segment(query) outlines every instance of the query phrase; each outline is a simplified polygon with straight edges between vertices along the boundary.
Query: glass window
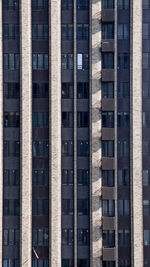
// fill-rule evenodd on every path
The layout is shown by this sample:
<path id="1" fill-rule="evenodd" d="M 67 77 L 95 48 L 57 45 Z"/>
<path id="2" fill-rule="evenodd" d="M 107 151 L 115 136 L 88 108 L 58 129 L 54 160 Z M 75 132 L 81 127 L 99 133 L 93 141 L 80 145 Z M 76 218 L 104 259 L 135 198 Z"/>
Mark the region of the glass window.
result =
<path id="1" fill-rule="evenodd" d="M 149 170 L 143 170 L 143 186 L 148 186 L 149 184 Z"/>
<path id="2" fill-rule="evenodd" d="M 146 229 L 144 229 L 144 246 L 149 246 L 150 244 L 150 231 Z"/>
<path id="3" fill-rule="evenodd" d="M 142 67 L 143 65 L 143 69 L 148 69 L 149 65 L 149 53 L 143 53 L 143 61 L 142 61 L 143 63 Z"/>
<path id="4" fill-rule="evenodd" d="M 102 7 L 103 9 L 108 8 L 114 8 L 114 0 L 102 0 Z"/>
<path id="5" fill-rule="evenodd" d="M 149 24 L 147 23 L 143 23 L 143 33 L 142 31 L 143 35 L 143 38 L 144 40 L 149 39 Z"/>

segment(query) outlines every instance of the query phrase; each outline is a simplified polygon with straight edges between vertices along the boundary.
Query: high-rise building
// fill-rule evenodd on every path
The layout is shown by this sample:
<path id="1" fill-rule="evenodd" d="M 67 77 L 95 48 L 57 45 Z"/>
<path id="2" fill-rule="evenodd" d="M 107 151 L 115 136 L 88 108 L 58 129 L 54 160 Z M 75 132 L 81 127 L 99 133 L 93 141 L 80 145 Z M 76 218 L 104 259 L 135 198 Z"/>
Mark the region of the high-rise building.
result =
<path id="1" fill-rule="evenodd" d="M 0 267 L 150 267 L 150 261 L 150 0 L 0 0 L 0 193 Z"/>

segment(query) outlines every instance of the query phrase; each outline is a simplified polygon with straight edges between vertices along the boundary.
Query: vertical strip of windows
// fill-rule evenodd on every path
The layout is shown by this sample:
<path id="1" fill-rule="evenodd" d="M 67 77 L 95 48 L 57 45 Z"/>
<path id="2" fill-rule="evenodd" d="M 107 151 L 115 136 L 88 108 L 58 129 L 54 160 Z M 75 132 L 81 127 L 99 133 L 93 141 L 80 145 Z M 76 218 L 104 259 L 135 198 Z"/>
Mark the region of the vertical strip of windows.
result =
<path id="1" fill-rule="evenodd" d="M 3 29 L 3 104 L 3 173 L 3 231 L 2 253 L 3 251 L 2 260 L 2 266 L 5 267 L 13 266 L 18 267 L 20 266 L 19 260 L 20 256 L 20 53 L 19 30 L 19 1 L 7 1 L 3 1 L 2 7 L 3 15 L 2 25 Z M 9 39 L 11 39 L 11 44 L 9 40 Z"/>
<path id="2" fill-rule="evenodd" d="M 32 0 L 32 267 L 49 267 L 49 71 L 48 73 L 49 67 L 49 17 L 48 13 L 49 1 L 41 0 L 43 1 Z"/>

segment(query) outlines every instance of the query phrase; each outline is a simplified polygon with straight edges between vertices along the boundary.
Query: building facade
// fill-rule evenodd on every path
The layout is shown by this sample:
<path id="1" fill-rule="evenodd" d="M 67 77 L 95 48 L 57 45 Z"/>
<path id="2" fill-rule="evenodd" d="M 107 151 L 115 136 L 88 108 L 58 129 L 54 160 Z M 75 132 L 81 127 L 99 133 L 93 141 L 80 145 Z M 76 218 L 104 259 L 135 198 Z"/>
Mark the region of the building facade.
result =
<path id="1" fill-rule="evenodd" d="M 150 136 L 150 77 L 150 0 L 5 0 L 1 0 L 0 5 L 0 164 L 0 267 L 145 267 L 150 266 L 150 168 Z"/>

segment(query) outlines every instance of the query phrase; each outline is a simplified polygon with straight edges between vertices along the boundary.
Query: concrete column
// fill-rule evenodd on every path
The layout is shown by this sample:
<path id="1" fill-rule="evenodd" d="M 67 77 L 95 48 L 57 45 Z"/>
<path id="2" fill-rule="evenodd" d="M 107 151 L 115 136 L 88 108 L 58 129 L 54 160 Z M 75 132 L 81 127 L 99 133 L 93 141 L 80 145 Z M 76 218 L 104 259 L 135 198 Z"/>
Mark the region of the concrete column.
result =
<path id="1" fill-rule="evenodd" d="M 0 1 L 0 190 L 1 194 L 0 203 L 0 266 L 2 266 L 2 247 L 3 241 L 2 243 L 3 236 L 2 238 L 3 230 L 3 192 L 2 194 L 3 190 L 3 50 L 2 35 L 3 37 L 2 30 L 2 1 Z"/>
<path id="2" fill-rule="evenodd" d="M 20 44 L 20 60 L 21 76 L 20 80 L 21 86 L 21 149 L 20 153 L 21 167 L 21 196 L 20 201 L 21 209 L 20 220 L 21 224 L 20 247 L 20 256 L 21 254 L 20 263 L 21 266 L 32 267 L 32 62 L 31 33 L 31 0 L 20 0 L 20 31 L 21 35 Z"/>
<path id="3" fill-rule="evenodd" d="M 50 5 L 49 10 L 50 17 L 49 21 L 50 29 L 50 48 L 49 52 L 50 54 L 49 58 L 50 78 L 50 131 L 50 139 L 49 137 L 50 145 L 50 200 L 50 241 L 50 257 L 50 263 L 49 263 L 51 267 L 61 267 L 61 0 L 51 0 L 49 4 Z"/>
<path id="4" fill-rule="evenodd" d="M 91 179 L 90 183 L 91 187 L 91 249 L 91 266 L 98 267 L 102 266 L 102 258 L 101 260 L 102 252 L 102 232 L 101 228 L 102 220 L 102 212 L 101 189 L 102 184 L 101 173 L 101 55 L 100 51 L 101 41 L 101 25 L 100 21 L 101 17 L 101 1 L 91 0 L 91 5 L 90 9 L 91 11 L 90 18 L 91 16 L 90 29 L 91 35 L 90 46 L 90 50 L 91 56 L 90 63 L 91 67 L 90 74 L 90 82 L 91 80 L 90 89 L 90 119 L 91 123 L 90 132 L 90 149 L 91 153 L 90 158 L 90 175 Z"/>
<path id="5" fill-rule="evenodd" d="M 131 203 L 132 236 L 131 245 L 132 253 L 132 266 L 137 267 L 143 267 L 143 215 L 142 208 L 143 204 L 142 191 L 142 0 L 135 1 L 133 0 L 131 2 L 131 56 L 131 84 L 130 88 L 131 92 L 131 141 L 130 145 L 131 151 Z"/>

